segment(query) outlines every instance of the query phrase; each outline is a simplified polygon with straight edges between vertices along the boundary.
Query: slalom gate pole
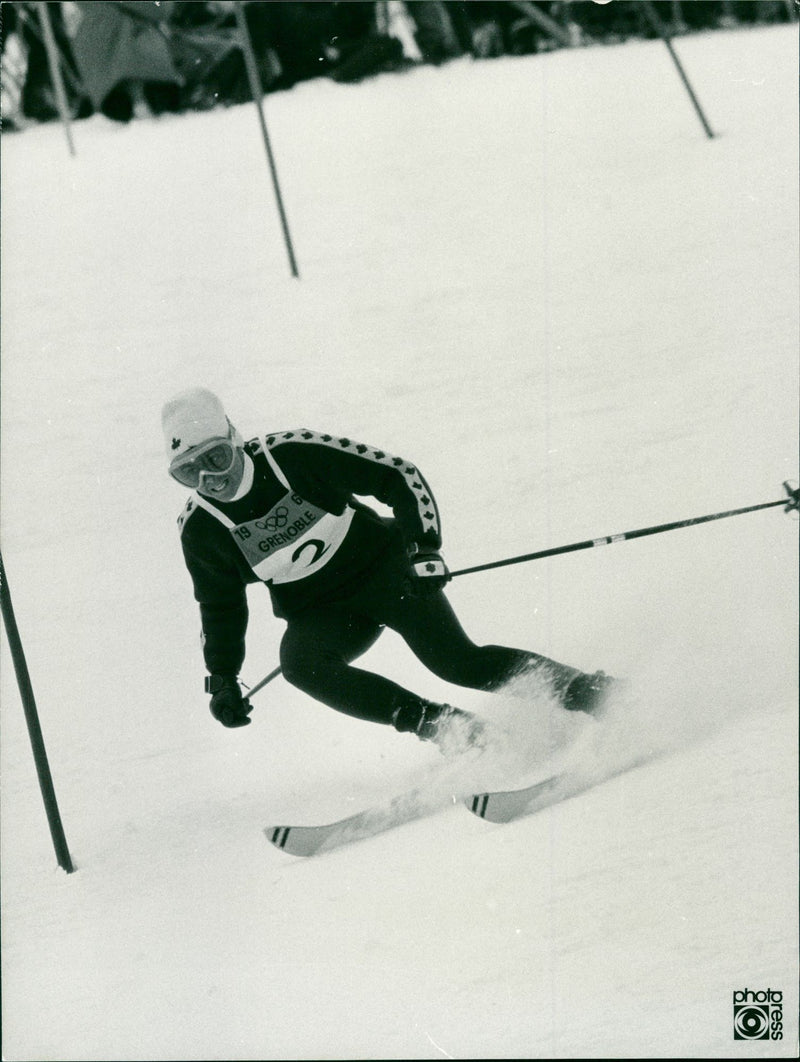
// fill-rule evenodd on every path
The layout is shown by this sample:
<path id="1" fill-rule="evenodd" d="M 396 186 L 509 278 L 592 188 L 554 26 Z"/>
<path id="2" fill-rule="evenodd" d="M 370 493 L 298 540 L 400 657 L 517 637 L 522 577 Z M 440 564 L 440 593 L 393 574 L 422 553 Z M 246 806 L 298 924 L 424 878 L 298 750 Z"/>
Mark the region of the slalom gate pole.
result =
<path id="1" fill-rule="evenodd" d="M 0 603 L 10 649 L 20 691 L 37 773 L 51 835 L 58 863 L 68 874 L 74 870 L 60 816 L 33 692 L 24 653 L 15 618 L 6 575 L 0 553 Z"/>
<path id="2" fill-rule="evenodd" d="M 75 157 L 75 150 L 72 138 L 68 105 L 66 94 L 59 64 L 59 55 L 48 8 L 46 2 L 37 2 L 36 5 L 42 30 L 51 78 L 53 83 L 59 113 L 64 128 L 70 155 Z"/>
<path id="3" fill-rule="evenodd" d="M 651 26 L 664 42 L 708 138 L 714 138 L 714 134 L 709 124 L 679 59 L 672 45 L 671 38 L 656 11 L 653 3 L 648 0 L 643 0 L 642 7 Z"/>
<path id="4" fill-rule="evenodd" d="M 292 276 L 299 279 L 299 274 L 280 189 L 277 172 L 263 110 L 263 97 L 264 93 L 241 0 L 236 0 L 234 8 L 251 94 L 256 108 L 267 157 Z"/>
<path id="5" fill-rule="evenodd" d="M 787 512 L 800 509 L 800 489 L 791 488 L 787 481 L 784 485 L 788 498 L 729 511 L 721 512 L 660 525 L 587 540 L 458 570 L 451 573 L 452 577 L 459 576 L 591 548 L 648 536 L 772 507 L 783 506 Z"/>

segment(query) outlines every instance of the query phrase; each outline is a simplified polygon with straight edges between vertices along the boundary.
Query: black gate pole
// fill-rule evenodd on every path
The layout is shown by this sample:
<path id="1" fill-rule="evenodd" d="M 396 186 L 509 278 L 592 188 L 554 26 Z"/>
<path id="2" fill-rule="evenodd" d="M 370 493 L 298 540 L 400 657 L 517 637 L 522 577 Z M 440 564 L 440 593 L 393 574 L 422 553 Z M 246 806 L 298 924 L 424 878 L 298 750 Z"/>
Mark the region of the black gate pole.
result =
<path id="1" fill-rule="evenodd" d="M 258 117 L 270 171 L 292 276 L 298 278 L 299 274 L 280 189 L 277 172 L 263 110 L 263 90 L 241 0 L 236 0 L 234 9 L 240 36 L 240 41 L 252 97 L 258 113 Z"/>
<path id="2" fill-rule="evenodd" d="M 6 574 L 0 553 L 0 603 L 10 649 L 22 700 L 37 773 L 51 835 L 58 863 L 67 873 L 72 873 L 74 869 L 62 825 L 35 701 L 25 657 L 13 610 Z"/>
<path id="3" fill-rule="evenodd" d="M 670 37 L 658 15 L 651 0 L 643 0 L 643 8 L 652 27 L 658 34 L 664 42 L 674 63 L 708 138 L 714 138 L 714 134 L 708 122 L 677 55 L 672 45 Z"/>
<path id="4" fill-rule="evenodd" d="M 71 133 L 69 110 L 64 84 L 59 63 L 59 55 L 48 8 L 46 2 L 37 2 L 37 7 L 47 55 L 51 78 L 57 102 L 57 106 L 67 140 L 70 156 L 76 155 Z"/>

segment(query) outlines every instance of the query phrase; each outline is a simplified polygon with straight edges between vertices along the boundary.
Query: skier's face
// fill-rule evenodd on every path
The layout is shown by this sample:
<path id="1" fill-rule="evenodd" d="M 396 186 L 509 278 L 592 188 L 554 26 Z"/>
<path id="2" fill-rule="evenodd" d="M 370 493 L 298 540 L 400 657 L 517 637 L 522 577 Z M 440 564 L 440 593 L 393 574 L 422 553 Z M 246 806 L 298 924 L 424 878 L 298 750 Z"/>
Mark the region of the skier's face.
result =
<path id="1" fill-rule="evenodd" d="M 200 481 L 197 487 L 198 492 L 213 499 L 220 501 L 229 501 L 233 499 L 240 487 L 244 473 L 244 451 L 242 447 L 236 447 L 233 461 L 230 468 L 220 473 L 207 470 L 200 472 Z"/>

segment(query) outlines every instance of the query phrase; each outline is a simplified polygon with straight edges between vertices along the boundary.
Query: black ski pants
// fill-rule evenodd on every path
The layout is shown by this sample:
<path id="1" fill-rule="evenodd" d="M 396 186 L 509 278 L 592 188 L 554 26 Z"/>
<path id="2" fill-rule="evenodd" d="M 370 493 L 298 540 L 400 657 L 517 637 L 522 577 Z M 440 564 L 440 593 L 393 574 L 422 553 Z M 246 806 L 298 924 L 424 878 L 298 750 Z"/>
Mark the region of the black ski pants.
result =
<path id="1" fill-rule="evenodd" d="M 429 701 L 383 676 L 353 666 L 353 661 L 370 649 L 385 626 L 399 633 L 420 661 L 439 678 L 460 686 L 483 690 L 497 689 L 516 675 L 545 666 L 556 687 L 565 687 L 578 672 L 532 652 L 496 645 L 476 645 L 466 634 L 444 592 L 415 596 L 407 592 L 404 565 L 396 558 L 388 558 L 364 582 L 358 590 L 343 598 L 312 607 L 290 619 L 279 650 L 282 672 L 287 681 L 328 706 L 357 718 L 390 725 L 400 710 L 404 718 L 414 718 Z"/>

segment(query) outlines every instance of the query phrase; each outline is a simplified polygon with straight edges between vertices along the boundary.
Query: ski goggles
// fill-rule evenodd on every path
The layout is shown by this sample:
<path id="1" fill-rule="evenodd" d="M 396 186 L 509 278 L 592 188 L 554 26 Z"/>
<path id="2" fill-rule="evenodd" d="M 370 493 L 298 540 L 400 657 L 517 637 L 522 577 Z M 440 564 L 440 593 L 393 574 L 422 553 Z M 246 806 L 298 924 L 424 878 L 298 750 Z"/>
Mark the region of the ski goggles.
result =
<path id="1" fill-rule="evenodd" d="M 232 428 L 227 437 L 213 438 L 195 447 L 191 448 L 183 454 L 173 459 L 169 467 L 169 474 L 182 485 L 195 489 L 200 486 L 203 475 L 224 475 L 232 470 L 236 457 L 237 447 Z"/>

